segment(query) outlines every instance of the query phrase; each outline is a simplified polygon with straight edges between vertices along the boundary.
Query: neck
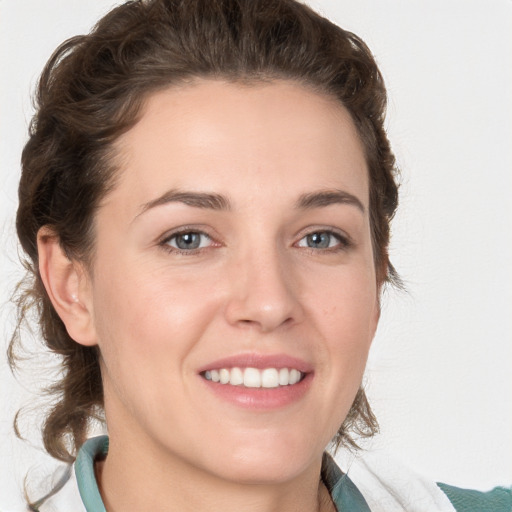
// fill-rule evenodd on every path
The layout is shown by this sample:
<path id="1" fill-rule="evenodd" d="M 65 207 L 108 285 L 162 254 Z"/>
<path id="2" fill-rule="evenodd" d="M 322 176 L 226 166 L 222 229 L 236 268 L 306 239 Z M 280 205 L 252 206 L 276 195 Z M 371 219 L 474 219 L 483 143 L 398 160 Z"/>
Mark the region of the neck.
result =
<path id="1" fill-rule="evenodd" d="M 152 449 L 145 445 L 142 453 L 140 448 L 145 443 L 125 441 L 120 441 L 118 436 L 113 436 L 110 442 L 109 453 L 106 460 L 97 464 L 96 468 L 98 485 L 106 508 L 109 512 L 136 510 L 140 512 L 164 510 L 172 503 L 173 510 L 201 512 L 215 510 L 226 512 L 321 512 L 334 510 L 328 491 L 320 480 L 321 458 L 294 478 L 276 483 L 263 482 L 251 483 L 227 480 L 190 465 L 187 461 L 166 454 L 164 450 L 157 448 Z"/>

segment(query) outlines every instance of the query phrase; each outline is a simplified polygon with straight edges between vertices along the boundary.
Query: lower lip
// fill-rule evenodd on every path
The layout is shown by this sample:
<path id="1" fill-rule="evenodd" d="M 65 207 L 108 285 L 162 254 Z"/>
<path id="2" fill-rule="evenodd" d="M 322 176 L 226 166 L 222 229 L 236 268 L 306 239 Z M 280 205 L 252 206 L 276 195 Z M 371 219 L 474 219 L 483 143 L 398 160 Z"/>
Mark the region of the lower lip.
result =
<path id="1" fill-rule="evenodd" d="M 200 377 L 210 390 L 220 398 L 237 406 L 249 409 L 260 409 L 260 410 L 281 408 L 296 402 L 302 398 L 310 387 L 313 377 L 313 373 L 309 373 L 298 383 L 293 385 L 283 386 L 272 388 L 251 388 L 217 383 Z"/>

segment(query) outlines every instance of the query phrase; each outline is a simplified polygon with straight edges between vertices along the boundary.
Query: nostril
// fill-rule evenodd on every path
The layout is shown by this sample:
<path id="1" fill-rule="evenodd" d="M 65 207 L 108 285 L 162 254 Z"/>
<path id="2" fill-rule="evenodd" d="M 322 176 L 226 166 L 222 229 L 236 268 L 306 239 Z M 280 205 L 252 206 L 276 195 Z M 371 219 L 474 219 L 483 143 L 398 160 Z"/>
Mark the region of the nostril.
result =
<path id="1" fill-rule="evenodd" d="M 258 324 L 258 322 L 254 320 L 246 319 L 240 319 L 239 322 L 239 324 L 245 325 L 249 326 Z"/>
<path id="2" fill-rule="evenodd" d="M 276 318 L 262 318 L 261 321 L 257 320 L 245 319 L 239 319 L 237 322 L 238 326 L 244 328 L 256 328 L 262 332 L 269 332 L 277 328 L 291 325 L 294 321 L 293 317 L 288 317 L 283 320 Z"/>

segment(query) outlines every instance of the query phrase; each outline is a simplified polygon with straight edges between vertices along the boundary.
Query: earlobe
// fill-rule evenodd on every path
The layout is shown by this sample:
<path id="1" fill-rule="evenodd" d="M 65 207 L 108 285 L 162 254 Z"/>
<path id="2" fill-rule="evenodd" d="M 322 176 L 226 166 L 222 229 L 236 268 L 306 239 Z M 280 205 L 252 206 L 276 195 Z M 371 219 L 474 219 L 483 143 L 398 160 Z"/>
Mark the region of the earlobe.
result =
<path id="1" fill-rule="evenodd" d="M 44 225 L 38 232 L 37 240 L 39 263 L 39 271 L 47 293 L 57 313 L 63 322 L 71 338 L 81 345 L 92 346 L 97 344 L 92 312 L 92 302 L 90 290 L 90 282 L 83 265 L 68 258 L 60 244 L 58 237 L 50 227 Z"/>

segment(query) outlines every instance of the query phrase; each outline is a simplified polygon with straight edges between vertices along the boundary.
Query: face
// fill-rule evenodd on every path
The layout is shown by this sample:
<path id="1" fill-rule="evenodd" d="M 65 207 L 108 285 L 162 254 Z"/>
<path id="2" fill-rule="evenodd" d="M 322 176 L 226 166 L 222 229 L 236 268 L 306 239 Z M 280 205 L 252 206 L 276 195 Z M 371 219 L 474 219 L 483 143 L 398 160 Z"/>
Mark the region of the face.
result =
<path id="1" fill-rule="evenodd" d="M 379 314 L 369 221 L 367 169 L 361 143 L 347 111 L 336 101 L 290 82 L 245 86 L 215 81 L 199 81 L 194 85 L 158 92 L 150 98 L 139 122 L 116 142 L 119 181 L 97 212 L 95 254 L 88 291 L 95 334 L 102 356 L 106 416 L 111 436 L 128 441 L 133 438 L 160 457 L 231 480 L 258 481 L 289 479 L 319 462 L 322 452 L 346 416 L 359 386 Z"/>

